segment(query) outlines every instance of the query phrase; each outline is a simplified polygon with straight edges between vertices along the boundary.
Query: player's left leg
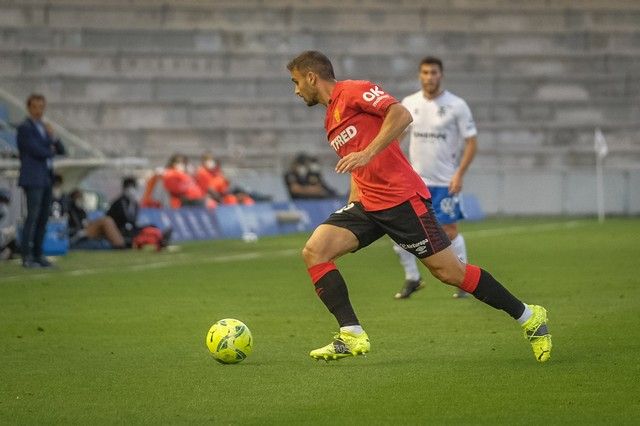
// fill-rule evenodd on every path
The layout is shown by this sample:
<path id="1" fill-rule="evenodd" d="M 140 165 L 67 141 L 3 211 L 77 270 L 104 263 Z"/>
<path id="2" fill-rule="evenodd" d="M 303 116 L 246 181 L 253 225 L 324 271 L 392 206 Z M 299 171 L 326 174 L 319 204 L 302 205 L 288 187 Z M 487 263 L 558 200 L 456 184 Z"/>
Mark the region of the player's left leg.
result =
<path id="1" fill-rule="evenodd" d="M 477 266 L 460 262 L 450 247 L 442 251 L 421 260 L 436 278 L 447 284 L 453 285 L 471 294 L 477 299 L 497 309 L 503 310 L 522 325 L 526 339 L 531 343 L 534 354 L 538 362 L 546 362 L 550 357 L 550 352 L 552 347 L 551 336 L 548 331 L 546 310 L 542 306 L 526 305 L 513 295 L 489 273 Z"/>
<path id="2" fill-rule="evenodd" d="M 504 311 L 519 322 L 525 330 L 525 337 L 531 342 L 536 360 L 543 362 L 550 358 L 551 340 L 546 324 L 546 311 L 542 307 L 526 305 L 512 294 L 490 274 L 477 266 L 463 263 L 456 255 L 447 236 L 436 218 L 430 201 L 415 197 L 397 207 L 374 215 L 384 229 L 398 244 L 418 257 L 434 276 L 444 283 L 455 286 L 471 294 L 479 300 L 493 307 Z"/>

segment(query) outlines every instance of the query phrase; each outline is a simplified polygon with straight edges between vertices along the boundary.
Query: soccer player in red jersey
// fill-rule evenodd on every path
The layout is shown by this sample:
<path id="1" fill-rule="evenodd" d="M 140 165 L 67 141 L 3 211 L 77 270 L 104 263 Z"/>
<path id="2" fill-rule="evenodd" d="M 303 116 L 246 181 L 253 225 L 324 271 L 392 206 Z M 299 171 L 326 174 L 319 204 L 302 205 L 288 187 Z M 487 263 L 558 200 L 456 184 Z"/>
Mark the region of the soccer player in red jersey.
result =
<path id="1" fill-rule="evenodd" d="M 402 153 L 397 139 L 412 121 L 412 116 L 398 101 L 379 86 L 368 81 L 336 80 L 330 60 L 319 51 L 305 51 L 290 61 L 287 66 L 297 95 L 309 106 L 320 104 L 327 108 L 325 123 L 329 144 L 340 158 L 335 167 L 337 173 L 351 173 L 351 188 L 348 204 L 334 213 L 322 224 L 317 227 L 303 248 L 302 255 L 318 296 L 338 321 L 341 330 L 330 344 L 309 352 L 314 359 L 334 360 L 364 354 L 370 350 L 370 342 L 351 305 L 346 284 L 334 261 L 342 255 L 359 250 L 387 234 L 401 247 L 415 255 L 435 277 L 444 283 L 463 289 L 484 303 L 504 311 L 520 323 L 538 361 L 543 362 L 550 358 L 551 337 L 548 331 L 546 310 L 540 306 L 523 304 L 485 270 L 474 265 L 462 263 L 454 253 L 448 238 L 435 218 L 428 189 Z"/>

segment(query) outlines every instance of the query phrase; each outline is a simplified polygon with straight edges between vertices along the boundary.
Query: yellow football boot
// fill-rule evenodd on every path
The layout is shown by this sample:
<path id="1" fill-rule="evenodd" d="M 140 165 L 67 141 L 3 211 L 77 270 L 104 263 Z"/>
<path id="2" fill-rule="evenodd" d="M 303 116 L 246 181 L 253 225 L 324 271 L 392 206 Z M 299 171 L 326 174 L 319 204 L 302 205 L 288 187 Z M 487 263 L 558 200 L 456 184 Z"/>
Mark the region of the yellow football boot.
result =
<path id="1" fill-rule="evenodd" d="M 326 361 L 338 360 L 347 357 L 362 355 L 370 351 L 370 344 L 368 336 L 365 332 L 356 335 L 346 331 L 342 331 L 335 335 L 333 342 L 323 347 L 311 351 L 310 356 L 315 359 L 318 360 L 322 359 Z"/>
<path id="2" fill-rule="evenodd" d="M 551 336 L 548 331 L 547 322 L 548 321 L 546 309 L 541 306 L 533 305 L 529 305 L 529 307 L 533 312 L 532 316 L 522 325 L 524 332 L 524 337 L 531 343 L 534 355 L 538 362 L 547 362 L 550 358 L 552 346 Z"/>

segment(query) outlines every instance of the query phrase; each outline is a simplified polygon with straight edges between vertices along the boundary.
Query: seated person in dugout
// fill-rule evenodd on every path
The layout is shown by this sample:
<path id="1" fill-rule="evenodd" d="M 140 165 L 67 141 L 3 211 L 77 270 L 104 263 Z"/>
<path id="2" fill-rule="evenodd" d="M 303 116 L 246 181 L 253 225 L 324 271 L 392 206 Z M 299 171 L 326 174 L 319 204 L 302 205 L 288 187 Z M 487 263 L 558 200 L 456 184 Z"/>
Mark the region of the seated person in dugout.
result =
<path id="1" fill-rule="evenodd" d="M 84 198 L 81 190 L 75 189 L 69 195 L 68 218 L 68 229 L 71 247 L 78 247 L 88 240 L 95 240 L 106 239 L 113 248 L 120 249 L 126 248 L 125 241 L 112 218 L 110 216 L 106 216 L 90 221 L 84 208 Z"/>
<path id="2" fill-rule="evenodd" d="M 0 188 L 0 260 L 6 260 L 12 258 L 14 253 L 18 253 L 18 248 L 16 240 L 16 230 L 14 225 L 10 221 L 9 213 L 11 201 L 11 194 L 9 190 L 4 188 Z"/>
<path id="3" fill-rule="evenodd" d="M 186 156 L 179 154 L 174 154 L 169 160 L 163 175 L 163 183 L 164 187 L 169 194 L 171 207 L 176 208 L 187 206 L 195 206 L 200 207 L 215 208 L 217 205 L 216 201 L 210 198 L 205 191 L 202 190 L 195 180 L 187 171 L 187 166 L 188 162 Z"/>
<path id="4" fill-rule="evenodd" d="M 197 183 L 201 189 L 217 202 L 222 204 L 233 205 L 241 204 L 244 205 L 251 205 L 256 203 L 248 194 L 241 190 L 236 188 L 230 191 L 230 183 L 223 173 L 219 163 L 212 154 L 206 153 L 201 158 L 201 165 L 197 170 L 195 176 Z"/>
<path id="5" fill-rule="evenodd" d="M 291 199 L 318 199 L 334 197 L 337 195 L 333 189 L 326 185 L 322 178 L 320 171 L 320 166 L 317 160 L 305 154 L 299 154 L 292 162 L 289 169 L 285 174 L 284 179 Z"/>
<path id="6" fill-rule="evenodd" d="M 140 206 L 137 200 L 137 182 L 135 178 L 131 177 L 125 177 L 122 182 L 122 192 L 120 196 L 112 202 L 106 214 L 107 216 L 112 218 L 116 226 L 124 238 L 126 243 L 127 247 L 131 247 L 132 239 L 139 233 L 140 229 L 137 225 L 137 218 Z"/>
<path id="7" fill-rule="evenodd" d="M 64 217 L 67 215 L 69 202 L 68 195 L 64 193 L 63 189 L 63 185 L 64 181 L 62 176 L 58 174 L 55 174 L 53 179 L 52 194 L 52 204 L 50 217 L 56 219 Z"/>
<path id="8" fill-rule="evenodd" d="M 156 226 L 150 225 L 138 225 L 138 214 L 140 209 L 140 205 L 138 201 L 138 189 L 136 177 L 125 177 L 122 182 L 122 194 L 112 202 L 106 214 L 108 216 L 112 218 L 118 229 L 124 238 L 127 247 L 132 247 L 136 244 L 136 239 L 141 233 L 148 232 L 148 228 L 157 228 Z M 162 237 L 158 243 L 159 248 L 166 247 L 169 243 L 172 232 L 172 228 L 168 228 L 158 234 Z"/>

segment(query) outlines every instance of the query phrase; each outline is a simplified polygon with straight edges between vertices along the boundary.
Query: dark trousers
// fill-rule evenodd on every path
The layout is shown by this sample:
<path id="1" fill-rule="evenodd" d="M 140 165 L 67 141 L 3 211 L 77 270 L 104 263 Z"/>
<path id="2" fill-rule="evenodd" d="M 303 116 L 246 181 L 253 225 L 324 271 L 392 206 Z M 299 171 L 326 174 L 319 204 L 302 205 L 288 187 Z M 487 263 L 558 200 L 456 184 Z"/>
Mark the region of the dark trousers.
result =
<path id="1" fill-rule="evenodd" d="M 30 257 L 35 258 L 42 256 L 42 246 L 46 230 L 46 226 L 50 212 L 52 200 L 52 187 L 23 187 L 26 196 L 27 206 L 27 216 L 25 220 L 22 235 L 22 248 L 23 260 Z"/>

